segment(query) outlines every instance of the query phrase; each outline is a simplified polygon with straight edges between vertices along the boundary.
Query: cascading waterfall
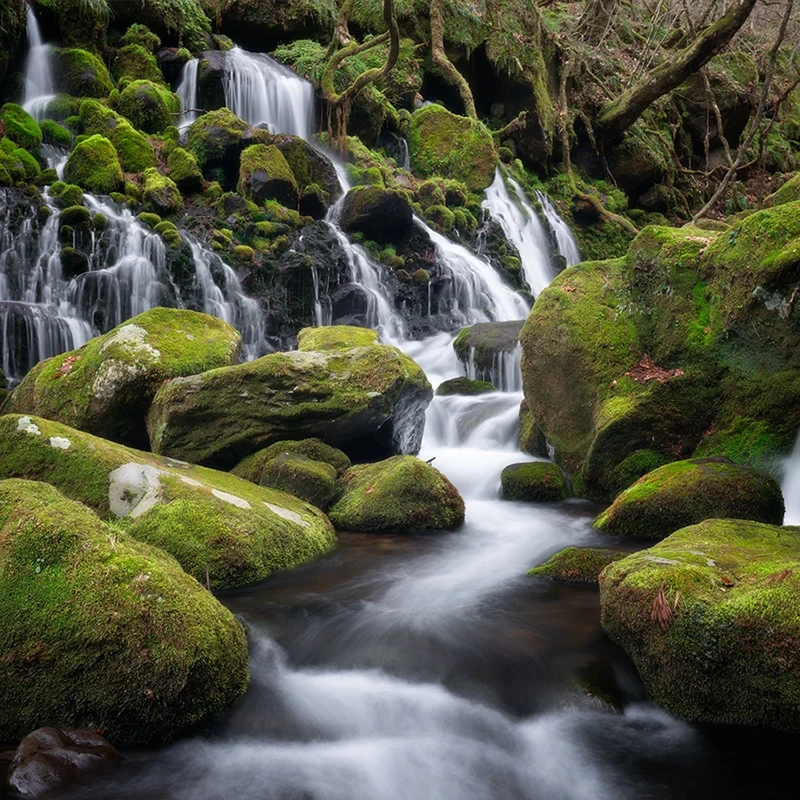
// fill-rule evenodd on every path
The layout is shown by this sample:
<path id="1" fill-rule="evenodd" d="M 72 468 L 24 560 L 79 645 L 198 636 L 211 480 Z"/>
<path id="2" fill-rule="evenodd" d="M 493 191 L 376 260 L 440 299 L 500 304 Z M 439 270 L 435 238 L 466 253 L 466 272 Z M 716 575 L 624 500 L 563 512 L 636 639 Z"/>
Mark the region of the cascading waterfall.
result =
<path id="1" fill-rule="evenodd" d="M 192 58 L 184 65 L 179 83 L 176 89 L 176 93 L 180 99 L 182 114 L 177 125 L 182 131 L 193 123 L 199 115 L 197 110 L 198 102 L 197 83 L 199 62 L 199 58 Z"/>
<path id="2" fill-rule="evenodd" d="M 552 200 L 541 191 L 537 191 L 536 196 L 542 207 L 543 214 L 555 238 L 559 255 L 563 256 L 567 267 L 572 266 L 580 262 L 581 258 L 576 238 L 573 232 L 558 212 Z M 517 186 L 517 190 L 523 197 L 521 188 Z"/>
<path id="3" fill-rule="evenodd" d="M 800 525 L 800 435 L 799 433 L 792 455 L 786 460 L 782 488 L 785 504 L 784 525 Z"/>
<path id="4" fill-rule="evenodd" d="M 26 12 L 27 34 L 29 49 L 25 65 L 25 72 L 23 108 L 38 120 L 42 119 L 47 106 L 55 95 L 55 91 L 51 65 L 51 49 L 49 45 L 43 43 L 37 19 L 31 6 L 26 4 Z"/>

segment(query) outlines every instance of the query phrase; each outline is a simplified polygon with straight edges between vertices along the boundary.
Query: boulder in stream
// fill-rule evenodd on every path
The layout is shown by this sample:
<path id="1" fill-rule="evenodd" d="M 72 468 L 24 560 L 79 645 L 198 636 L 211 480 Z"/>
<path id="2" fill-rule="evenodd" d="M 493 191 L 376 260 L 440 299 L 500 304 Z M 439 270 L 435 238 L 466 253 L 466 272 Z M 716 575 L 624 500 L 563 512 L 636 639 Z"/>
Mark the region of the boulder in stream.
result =
<path id="1" fill-rule="evenodd" d="M 369 185 L 355 187 L 349 191 L 342 202 L 340 219 L 341 228 L 348 233 L 361 233 L 369 239 L 382 244 L 394 243 L 399 244 L 408 238 L 412 231 L 413 219 L 412 209 L 404 193 L 395 189 L 387 189 L 377 186 Z"/>
<path id="2" fill-rule="evenodd" d="M 660 539 L 681 528 L 712 518 L 735 518 L 780 525 L 784 515 L 784 502 L 780 487 L 773 478 L 748 466 L 735 464 L 727 459 L 716 457 L 673 462 L 648 473 L 619 495 L 611 506 L 598 516 L 593 525 L 604 532 L 638 538 Z"/>
<path id="3" fill-rule="evenodd" d="M 480 380 L 502 384 L 508 382 L 506 373 L 517 370 L 515 356 L 519 349 L 519 337 L 525 320 L 518 321 L 479 323 L 461 330 L 453 342 L 453 347 L 460 362 Z M 507 390 L 511 387 L 503 387 Z"/>
<path id="4" fill-rule="evenodd" d="M 342 482 L 344 491 L 341 498 L 330 510 L 330 519 L 339 530 L 373 533 L 408 533 L 455 529 L 463 523 L 465 511 L 464 502 L 455 486 L 441 473 L 431 465 L 412 456 L 397 456 L 380 462 L 354 466 L 343 475 Z"/>
<path id="5" fill-rule="evenodd" d="M 278 442 L 246 458 L 231 470 L 233 474 L 260 484 L 261 474 L 265 465 L 270 461 L 284 455 L 300 455 L 312 460 L 330 465 L 339 476 L 351 466 L 350 458 L 342 451 L 327 444 L 318 439 L 311 439 L 291 440 Z"/>
<path id="6" fill-rule="evenodd" d="M 677 717 L 697 723 L 759 727 L 797 732 L 800 724 L 800 528 L 775 526 L 740 520 L 715 519 L 681 529 L 650 548 L 610 564 L 600 574 L 602 624 L 608 634 L 626 650 L 636 666 L 653 701 Z"/>
<path id="7" fill-rule="evenodd" d="M 248 654 L 243 626 L 207 590 L 186 574 L 172 557 L 106 524 L 89 508 L 66 497 L 50 485 L 23 480 L 0 480 L 0 683 L 0 740 L 14 742 L 40 726 L 101 730 L 118 746 L 158 744 L 212 722 L 245 691 L 248 681 Z"/>
<path id="8" fill-rule="evenodd" d="M 317 437 L 355 457 L 376 458 L 397 453 L 418 452 L 424 427 L 424 412 L 433 394 L 424 372 L 414 361 L 394 347 L 376 343 L 364 344 L 364 329 L 340 326 L 315 330 L 311 335 L 316 349 L 271 354 L 251 362 L 167 382 L 158 390 L 147 420 L 153 452 L 221 468 L 231 468 L 243 458 L 279 440 Z M 301 330 L 301 348 L 306 335 Z"/>
<path id="9" fill-rule="evenodd" d="M 491 382 L 485 381 L 473 380 L 466 377 L 457 377 L 442 382 L 436 389 L 436 396 L 443 396 L 458 395 L 473 396 L 497 391 Z"/>
<path id="10" fill-rule="evenodd" d="M 301 564 L 329 550 L 335 543 L 334 531 L 323 512 L 294 496 L 257 485 L 236 476 L 153 455 L 116 444 L 51 421 L 32 416 L 8 415 L 0 417 L 0 478 L 29 477 L 52 484 L 70 498 L 82 502 L 110 522 L 124 521 L 126 533 L 133 539 L 153 545 L 175 557 L 185 571 L 205 585 L 218 590 L 256 583 L 274 572 Z"/>
<path id="11" fill-rule="evenodd" d="M 150 404 L 159 386 L 166 380 L 232 364 L 238 359 L 241 337 L 235 329 L 218 318 L 192 311 L 158 307 L 142 313 L 104 335 L 93 339 L 81 348 L 41 362 L 28 373 L 17 388 L 6 411 L 38 415 L 123 443 L 144 448 L 148 446 L 145 419 Z"/>
<path id="12" fill-rule="evenodd" d="M 548 461 L 537 461 L 513 464 L 504 468 L 501 474 L 502 497 L 506 500 L 534 502 L 554 502 L 570 498 L 570 491 L 562 471 L 558 465 Z"/>
<path id="13" fill-rule="evenodd" d="M 555 554 L 546 562 L 529 570 L 528 574 L 561 582 L 578 583 L 597 583 L 601 572 L 609 564 L 626 557 L 626 553 L 609 549 L 585 547 L 568 547 Z"/>

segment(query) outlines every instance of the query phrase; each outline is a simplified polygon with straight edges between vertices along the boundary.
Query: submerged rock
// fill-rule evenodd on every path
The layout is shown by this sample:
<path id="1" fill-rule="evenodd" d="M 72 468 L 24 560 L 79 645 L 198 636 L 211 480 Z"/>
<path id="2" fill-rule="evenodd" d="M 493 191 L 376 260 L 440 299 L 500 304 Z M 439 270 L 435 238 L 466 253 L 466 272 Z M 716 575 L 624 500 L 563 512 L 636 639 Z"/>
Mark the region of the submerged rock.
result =
<path id="1" fill-rule="evenodd" d="M 553 502 L 567 499 L 570 495 L 570 491 L 562 471 L 555 463 L 538 461 L 508 465 L 501 473 L 502 496 L 504 500 L 535 502 Z"/>
<path id="2" fill-rule="evenodd" d="M 166 380 L 232 364 L 238 359 L 241 337 L 235 329 L 217 318 L 196 312 L 158 307 L 143 313 L 78 349 L 41 362 L 29 372 L 17 388 L 6 411 L 39 415 L 117 441 L 144 448 L 148 446 L 145 419 L 150 404 L 159 386 Z"/>
<path id="3" fill-rule="evenodd" d="M 740 520 L 710 520 L 677 531 L 656 545 L 611 564 L 599 576 L 603 628 L 633 659 L 652 700 L 675 716 L 694 722 L 756 726 L 788 731 L 800 729 L 800 528 L 775 526 Z"/>
<path id="4" fill-rule="evenodd" d="M 244 694 L 248 681 L 247 648 L 243 628 L 233 615 L 161 550 L 139 542 L 102 522 L 92 510 L 63 496 L 53 486 L 22 480 L 0 481 L 0 703 L 0 740 L 16 741 L 38 726 L 100 729 L 118 745 L 146 745 L 169 741 L 182 733 L 213 722 L 225 708 Z"/>
<path id="5" fill-rule="evenodd" d="M 454 529 L 464 522 L 464 502 L 454 485 L 434 467 L 412 456 L 398 456 L 377 463 L 354 466 L 344 474 L 342 481 L 344 492 L 341 498 L 330 510 L 331 521 L 340 530 L 375 533 L 407 533 Z"/>
<path id="6" fill-rule="evenodd" d="M 7 415 L 0 418 L 0 478 L 25 477 L 48 482 L 72 498 L 85 504 L 109 521 L 125 520 L 127 534 L 134 539 L 154 545 L 174 556 L 186 572 L 213 588 L 227 588 L 256 583 L 278 570 L 291 568 L 326 552 L 335 542 L 333 530 L 323 513 L 294 496 L 259 486 L 232 475 L 164 458 L 109 442 L 54 422 L 31 416 Z"/>
<path id="7" fill-rule="evenodd" d="M 227 468 L 262 448 L 284 439 L 316 437 L 353 455 L 375 458 L 394 453 L 413 453 L 419 450 L 424 424 L 424 411 L 432 397 L 432 389 L 420 367 L 396 348 L 376 343 L 342 349 L 327 349 L 324 340 L 315 346 L 325 350 L 275 353 L 251 362 L 167 382 L 158 392 L 148 415 L 148 430 L 153 451 L 189 461 Z M 313 336 L 341 336 L 341 329 Z M 354 329 L 353 336 L 362 337 L 361 329 Z"/>
<path id="8" fill-rule="evenodd" d="M 7 785 L 13 791 L 24 797 L 39 797 L 59 787 L 67 787 L 83 776 L 109 767 L 119 760 L 121 754 L 103 736 L 93 730 L 63 729 L 44 727 L 36 730 L 24 737 L 17 748 L 7 776 Z"/>
<path id="9" fill-rule="evenodd" d="M 750 467 L 735 464 L 724 458 L 705 458 L 670 463 L 647 474 L 623 492 L 594 522 L 595 527 L 606 532 L 640 538 L 660 539 L 681 528 L 712 518 L 734 518 L 781 525 L 784 514 L 784 502 L 780 487 L 774 479 Z"/>
<path id="10" fill-rule="evenodd" d="M 555 554 L 546 562 L 529 570 L 528 575 L 543 577 L 558 581 L 578 583 L 597 583 L 601 572 L 608 564 L 626 557 L 626 553 L 609 549 L 595 548 L 569 547 Z"/>

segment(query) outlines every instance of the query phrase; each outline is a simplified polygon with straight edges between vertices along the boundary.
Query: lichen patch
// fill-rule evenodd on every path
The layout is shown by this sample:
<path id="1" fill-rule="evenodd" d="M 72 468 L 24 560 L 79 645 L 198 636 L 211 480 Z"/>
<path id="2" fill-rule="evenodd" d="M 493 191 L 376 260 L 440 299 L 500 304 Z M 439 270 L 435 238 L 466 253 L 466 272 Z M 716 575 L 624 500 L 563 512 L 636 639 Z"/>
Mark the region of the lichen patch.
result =
<path id="1" fill-rule="evenodd" d="M 303 519 L 303 517 L 298 513 L 274 504 L 264 501 L 264 505 L 274 513 L 280 517 L 295 523 L 304 527 L 309 527 L 310 523 Z"/>
<path id="2" fill-rule="evenodd" d="M 68 450 L 71 446 L 71 441 L 65 437 L 54 436 L 50 438 L 50 445 L 57 449 Z"/>
<path id="3" fill-rule="evenodd" d="M 247 500 L 220 490 L 212 489 L 212 494 L 219 499 L 230 504 L 243 509 L 251 509 L 252 507 Z"/>
<path id="4" fill-rule="evenodd" d="M 26 416 L 20 418 L 17 425 L 17 430 L 34 435 L 41 435 L 41 431 L 38 426 L 34 423 L 30 417 Z"/>
<path id="5" fill-rule="evenodd" d="M 151 465 L 134 463 L 128 463 L 121 466 L 109 474 L 109 507 L 112 513 L 118 517 L 126 517 L 137 518 L 160 502 L 161 498 L 160 471 Z"/>

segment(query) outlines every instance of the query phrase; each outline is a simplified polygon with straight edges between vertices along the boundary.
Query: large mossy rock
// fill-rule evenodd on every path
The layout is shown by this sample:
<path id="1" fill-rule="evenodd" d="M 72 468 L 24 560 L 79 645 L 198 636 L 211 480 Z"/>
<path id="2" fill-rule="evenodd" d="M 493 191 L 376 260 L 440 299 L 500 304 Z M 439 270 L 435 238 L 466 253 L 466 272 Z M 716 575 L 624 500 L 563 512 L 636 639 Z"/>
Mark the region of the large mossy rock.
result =
<path id="1" fill-rule="evenodd" d="M 314 461 L 330 465 L 338 476 L 350 468 L 351 462 L 348 456 L 342 451 L 327 444 L 315 438 L 278 442 L 242 460 L 231 472 L 238 476 L 256 483 L 261 483 L 261 476 L 267 463 L 281 456 L 288 455 L 298 455 Z"/>
<path id="2" fill-rule="evenodd" d="M 609 565 L 599 576 L 603 627 L 633 660 L 652 699 L 676 717 L 696 722 L 755 726 L 792 731 L 800 730 L 800 528 L 780 527 L 739 520 L 710 520 L 678 531 L 656 545 Z"/>
<path id="3" fill-rule="evenodd" d="M 153 54 L 140 44 L 133 43 L 122 46 L 117 53 L 112 68 L 116 79 L 145 80 L 157 83 L 164 83 L 164 77 Z"/>
<path id="4" fill-rule="evenodd" d="M 103 62 L 95 55 L 82 49 L 72 48 L 68 49 L 55 49 L 55 55 L 58 65 L 54 77 L 58 91 L 76 98 L 98 98 L 107 97 L 114 87 L 107 68 Z"/>
<path id="5" fill-rule="evenodd" d="M 203 583 L 219 589 L 248 585 L 263 580 L 275 571 L 292 568 L 329 550 L 336 541 L 328 519 L 316 508 L 284 492 L 267 489 L 237 477 L 125 447 L 39 417 L 8 415 L 0 417 L 0 478 L 27 477 L 52 484 L 69 497 L 87 505 L 108 521 L 119 521 L 131 538 L 157 546 L 176 558 L 183 569 Z"/>
<path id="6" fill-rule="evenodd" d="M 619 495 L 611 506 L 596 519 L 594 526 L 604 532 L 639 538 L 660 539 L 681 528 L 714 518 L 732 518 L 781 525 L 784 514 L 784 502 L 780 487 L 776 480 L 748 466 L 735 464 L 724 458 L 702 458 L 670 463 L 647 474 Z"/>
<path id="7" fill-rule="evenodd" d="M 579 494 L 607 502 L 641 476 L 664 463 L 693 456 L 719 455 L 777 474 L 783 456 L 790 453 L 800 424 L 800 316 L 790 312 L 793 288 L 800 282 L 800 203 L 789 203 L 750 215 L 722 233 L 688 228 L 647 227 L 637 236 L 625 257 L 610 261 L 586 263 L 564 270 L 538 298 L 521 335 L 523 383 L 531 420 L 555 449 L 556 458 L 571 472 Z"/>
<path id="8" fill-rule="evenodd" d="M 419 450 L 424 424 L 424 411 L 432 397 L 432 389 L 420 367 L 396 348 L 376 343 L 361 345 L 362 328 L 351 329 L 356 345 L 328 350 L 319 333 L 314 336 L 320 350 L 275 353 L 251 362 L 167 382 L 157 393 L 147 421 L 153 452 L 222 468 L 230 468 L 245 457 L 279 440 L 317 437 L 351 455 L 378 458 L 396 453 L 413 453 Z M 341 327 L 329 333 L 337 342 L 342 339 Z"/>
<path id="9" fill-rule="evenodd" d="M 413 222 L 413 211 L 406 196 L 400 190 L 371 186 L 357 186 L 350 190 L 343 200 L 340 211 L 340 223 L 343 230 L 348 233 L 361 233 L 369 239 L 384 244 L 393 243 L 398 244 L 406 241 L 412 232 Z"/>
<path id="10" fill-rule="evenodd" d="M 501 492 L 503 499 L 513 501 L 540 502 L 556 502 L 566 499 L 570 496 L 569 487 L 559 466 L 551 462 L 538 461 L 513 464 L 504 468 L 501 474 Z"/>
<path id="11" fill-rule="evenodd" d="M 408 138 L 411 167 L 415 175 L 422 178 L 437 176 L 456 179 L 463 182 L 470 191 L 478 192 L 484 190 L 493 182 L 498 159 L 490 131 L 481 122 L 453 114 L 442 106 L 431 104 L 415 111 L 411 117 Z"/>
<path id="12" fill-rule="evenodd" d="M 86 99 L 81 103 L 79 113 L 83 132 L 90 135 L 97 134 L 105 137 L 111 141 L 117 153 L 124 172 L 141 172 L 156 165 L 155 151 L 152 145 L 142 133 L 134 129 L 128 121 L 111 109 L 94 99 Z"/>
<path id="13" fill-rule="evenodd" d="M 161 174 L 154 166 L 144 171 L 143 177 L 144 181 L 143 196 L 147 209 L 162 216 L 179 214 L 183 209 L 183 198 L 179 189 L 172 179 Z"/>
<path id="14" fill-rule="evenodd" d="M 259 481 L 260 485 L 292 494 L 325 511 L 339 494 L 336 470 L 330 465 L 299 454 L 284 454 L 264 462 Z"/>
<path id="15" fill-rule="evenodd" d="M 597 583 L 601 572 L 609 564 L 622 559 L 626 557 L 626 553 L 609 549 L 582 547 L 568 547 L 552 556 L 548 561 L 529 570 L 529 575 L 545 578 L 556 581 L 574 583 Z"/>
<path id="16" fill-rule="evenodd" d="M 156 308 L 141 314 L 102 336 L 93 339 L 81 348 L 41 362 L 26 375 L 10 400 L 6 411 L 43 416 L 106 438 L 143 448 L 148 446 L 145 420 L 150 403 L 163 382 L 175 377 L 191 375 L 236 363 L 241 340 L 239 333 L 222 320 L 193 311 Z"/>
<path id="17" fill-rule="evenodd" d="M 303 195 L 315 192 L 321 193 L 323 204 L 326 208 L 341 195 L 340 183 L 334 165 L 328 157 L 300 137 L 286 134 L 278 134 L 273 137 L 273 144 L 281 151 L 289 166 L 300 190 Z"/>
<path id="18" fill-rule="evenodd" d="M 6 103 L 0 110 L 0 116 L 5 134 L 17 145 L 26 150 L 34 150 L 42 144 L 42 132 L 37 121 L 19 105 L 12 103 Z"/>
<path id="19" fill-rule="evenodd" d="M 126 85 L 120 93 L 118 108 L 119 112 L 130 121 L 134 128 L 153 134 L 161 132 L 167 127 L 174 124 L 177 119 L 176 113 L 180 111 L 180 101 L 177 95 L 161 84 L 146 80 L 134 80 Z"/>
<path id="20" fill-rule="evenodd" d="M 464 503 L 458 491 L 446 477 L 432 466 L 412 456 L 397 456 L 377 463 L 354 466 L 343 475 L 342 482 L 344 491 L 342 497 L 330 510 L 330 519 L 338 530 L 374 533 L 408 533 L 455 529 L 464 522 Z"/>
<path id="21" fill-rule="evenodd" d="M 182 570 L 176 561 L 157 548 L 143 544 L 101 521 L 95 513 L 46 484 L 20 480 L 0 481 L 0 693 L 0 740 L 15 741 L 42 725 L 101 730 L 118 745 L 148 745 L 166 742 L 185 732 L 210 724 L 245 691 L 248 681 L 247 649 L 243 626 L 204 588 Z"/>
<path id="22" fill-rule="evenodd" d="M 92 135 L 79 143 L 68 156 L 64 170 L 64 178 L 68 183 L 75 184 L 90 192 L 98 194 L 108 194 L 118 191 L 123 187 L 124 177 L 117 152 L 110 140 L 99 135 Z"/>
<path id="23" fill-rule="evenodd" d="M 274 145 L 256 144 L 248 147 L 241 154 L 238 190 L 243 195 L 256 201 L 275 200 L 287 207 L 297 208 L 299 195 L 298 186 L 293 173 L 282 152 Z"/>
<path id="24" fill-rule="evenodd" d="M 206 177 L 216 179 L 215 170 L 222 170 L 227 180 L 235 182 L 239 173 L 240 158 L 243 147 L 243 135 L 248 128 L 247 124 L 237 117 L 228 108 L 221 108 L 201 116 L 190 126 L 188 134 L 188 148 Z"/>
<path id="25" fill-rule="evenodd" d="M 203 177 L 196 160 L 190 152 L 180 147 L 175 147 L 168 157 L 169 176 L 181 192 L 192 193 L 200 190 L 203 183 Z"/>
<path id="26" fill-rule="evenodd" d="M 270 48 L 279 42 L 307 38 L 327 41 L 335 21 L 336 9 L 335 4 L 313 0 L 231 0 L 225 4 L 221 14 L 222 28 L 237 41 L 252 42 Z"/>

